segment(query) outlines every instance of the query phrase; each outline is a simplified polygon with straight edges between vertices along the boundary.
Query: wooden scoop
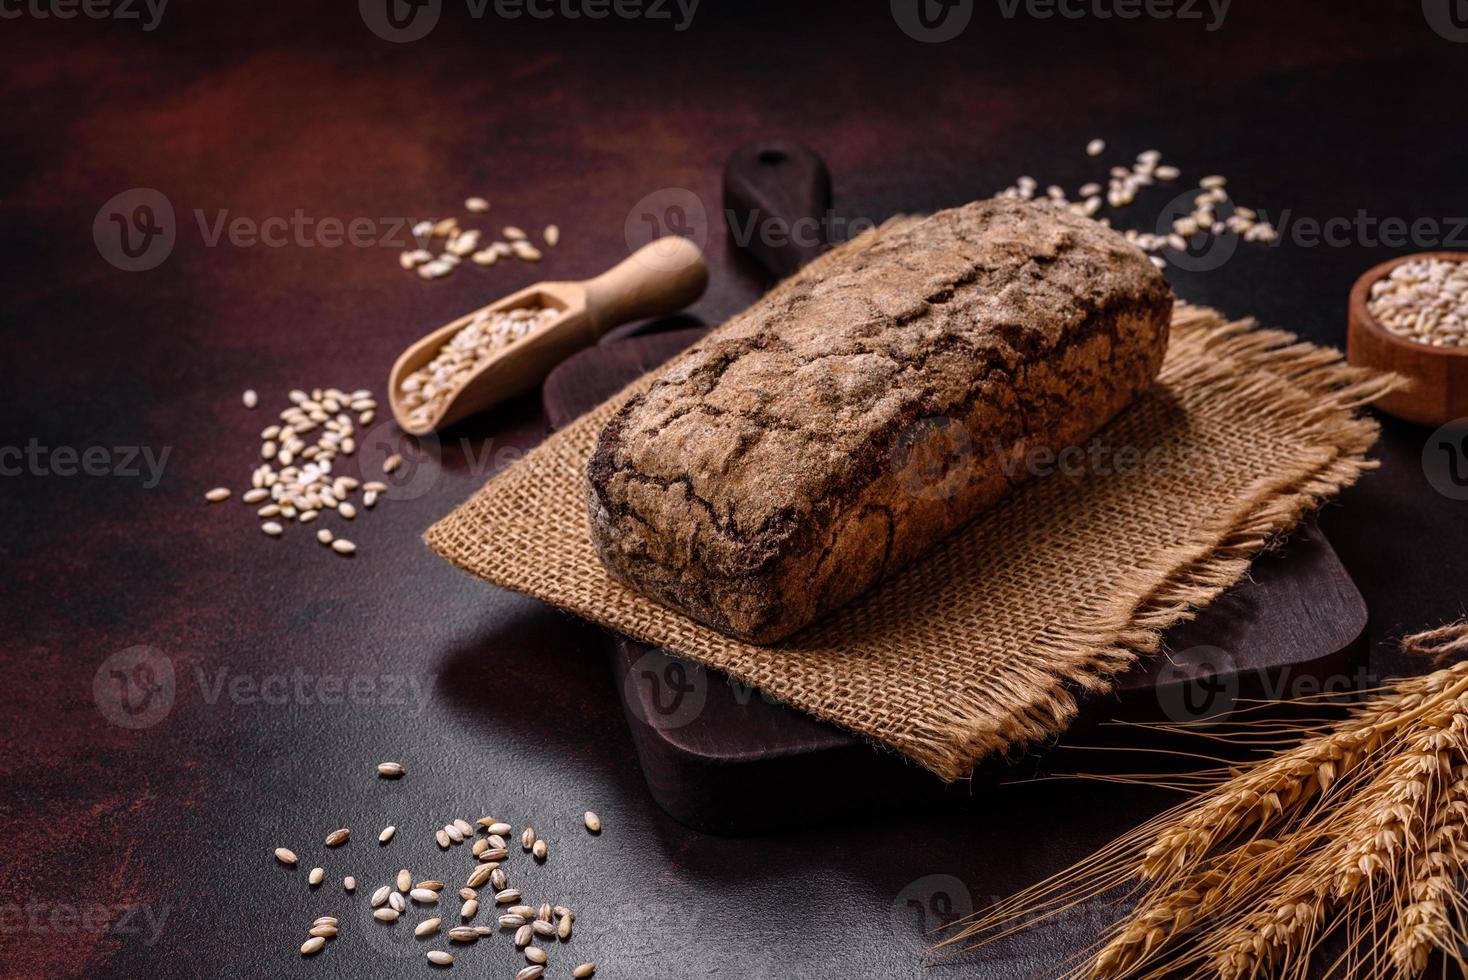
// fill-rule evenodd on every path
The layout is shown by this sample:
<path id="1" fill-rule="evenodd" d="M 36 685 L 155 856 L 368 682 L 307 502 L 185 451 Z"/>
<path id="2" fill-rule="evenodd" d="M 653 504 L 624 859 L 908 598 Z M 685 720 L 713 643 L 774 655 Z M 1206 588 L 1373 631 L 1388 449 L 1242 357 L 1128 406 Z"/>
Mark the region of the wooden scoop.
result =
<path id="1" fill-rule="evenodd" d="M 397 423 L 409 433 L 421 435 L 447 426 L 539 385 L 554 366 L 575 352 L 591 345 L 607 330 L 632 320 L 671 314 L 694 302 L 704 291 L 709 273 L 699 247 L 685 237 L 667 236 L 649 243 L 608 271 L 593 279 L 577 282 L 546 282 L 532 285 L 451 322 L 412 345 L 394 362 L 389 379 L 389 399 Z M 499 349 L 481 363 L 441 407 L 437 415 L 420 422 L 409 422 L 409 412 L 401 402 L 403 380 L 433 359 L 448 340 L 482 313 L 537 306 L 561 311 L 554 320 Z"/>

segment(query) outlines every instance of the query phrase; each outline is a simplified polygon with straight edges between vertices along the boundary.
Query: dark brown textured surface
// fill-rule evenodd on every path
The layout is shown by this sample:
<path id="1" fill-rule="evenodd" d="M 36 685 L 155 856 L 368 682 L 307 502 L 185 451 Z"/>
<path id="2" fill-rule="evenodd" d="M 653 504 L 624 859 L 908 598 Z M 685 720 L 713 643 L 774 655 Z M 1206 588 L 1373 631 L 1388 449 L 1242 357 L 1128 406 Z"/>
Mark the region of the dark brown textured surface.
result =
<path id="1" fill-rule="evenodd" d="M 776 642 L 884 578 L 996 500 L 1028 470 L 1008 463 L 1082 442 L 1150 383 L 1163 362 L 1172 297 L 1163 275 L 1118 234 L 1055 208 L 989 199 L 881 230 L 861 251 L 820 260 L 666 366 L 650 391 L 631 400 L 605 430 L 588 466 L 588 504 L 598 553 L 613 575 L 716 629 L 756 642 Z M 937 421 L 956 423 L 974 453 L 973 475 L 949 485 L 925 469 L 953 438 Z"/>
<path id="2" fill-rule="evenodd" d="M 367 879 L 438 858 L 424 832 L 453 814 L 504 803 L 546 825 L 565 851 L 538 872 L 580 908 L 577 951 L 598 959 L 601 977 L 1030 977 L 1094 938 L 1101 910 L 1080 910 L 1055 926 L 937 971 L 919 967 L 923 930 L 962 909 L 1039 880 L 1172 801 L 1167 796 L 1102 785 L 1040 784 L 751 840 L 718 839 L 682 829 L 647 796 L 596 629 L 458 574 L 419 545 L 421 530 L 545 432 L 533 396 L 478 426 L 423 445 L 417 495 L 386 503 L 357 529 L 359 559 L 331 564 L 303 536 L 268 543 L 245 508 L 206 510 L 200 491 L 246 474 L 261 421 L 238 408 L 238 390 L 254 385 L 270 404 L 299 383 L 380 385 L 392 357 L 425 328 L 545 276 L 593 274 L 627 249 L 623 226 L 634 203 L 663 187 L 688 186 L 707 206 L 716 267 L 728 256 L 717 217 L 720 169 L 733 146 L 776 131 L 801 137 L 831 162 L 840 214 L 875 218 L 954 205 L 999 190 L 1023 172 L 1076 184 L 1092 176 L 1080 147 L 1099 134 L 1123 157 L 1154 145 L 1195 174 L 1217 169 L 1252 203 L 1306 218 L 1468 215 L 1468 147 L 1454 138 L 1468 109 L 1468 47 L 1433 33 L 1419 3 L 1234 3 L 1218 31 L 1198 21 L 1006 17 L 986 4 L 959 40 L 925 46 L 897 31 L 885 3 L 704 2 L 690 30 L 650 22 L 472 19 L 452 3 L 425 41 L 391 46 L 365 30 L 353 4 L 171 2 L 157 31 L 88 18 L 0 20 L 0 328 L 6 341 L 5 446 L 170 448 L 163 476 L 0 476 L 4 698 L 0 724 L 0 973 L 17 977 L 401 977 L 426 968 L 356 929 L 309 963 L 294 952 L 314 911 L 351 907 L 270 863 L 269 848 L 288 840 L 311 862 L 322 835 L 344 822 L 369 828 L 327 865 Z M 1461 501 L 1436 493 L 1420 466 L 1428 430 L 1388 419 L 1379 452 L 1384 465 L 1323 514 L 1323 526 L 1372 607 L 1373 672 L 1421 669 L 1392 654 L 1392 639 L 1459 614 L 1468 531 Z M 559 220 L 566 235 L 546 262 L 426 285 L 396 268 L 394 248 L 208 245 L 193 211 L 233 218 L 435 216 L 477 191 L 508 221 Z M 1276 248 L 1244 246 L 1213 271 L 1170 270 L 1179 295 L 1343 345 L 1345 296 L 1357 273 L 1405 247 L 1355 240 L 1343 248 L 1289 241 Z M 157 187 L 173 202 L 180 228 L 173 254 L 153 272 L 124 274 L 96 256 L 91 222 L 107 199 L 132 187 Z M 142 730 L 109 723 L 93 697 L 93 678 L 111 654 L 141 643 L 169 657 L 177 683 L 170 711 Z M 214 687 L 219 677 L 258 682 L 294 673 L 414 680 L 367 703 L 321 703 L 274 689 L 269 701 Z M 719 323 L 756 298 L 756 281 L 721 275 L 693 313 Z M 465 954 L 451 975 L 512 976 L 514 957 L 501 941 Z M 389 786 L 362 777 L 387 754 L 411 763 L 411 779 Z M 588 804 L 608 821 L 595 850 L 571 833 Z M 370 829 L 397 821 L 401 849 L 378 854 Z M 790 909 L 812 910 L 795 939 Z M 640 908 L 660 929 L 618 917 Z"/>

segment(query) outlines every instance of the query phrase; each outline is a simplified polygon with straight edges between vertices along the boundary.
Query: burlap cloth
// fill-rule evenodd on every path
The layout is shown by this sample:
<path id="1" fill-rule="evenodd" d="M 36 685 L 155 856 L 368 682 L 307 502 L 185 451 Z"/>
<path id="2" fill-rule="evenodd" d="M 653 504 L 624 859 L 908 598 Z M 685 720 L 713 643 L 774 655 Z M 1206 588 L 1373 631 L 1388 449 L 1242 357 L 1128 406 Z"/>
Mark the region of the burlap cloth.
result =
<path id="1" fill-rule="evenodd" d="M 763 648 L 728 638 L 644 598 L 607 577 L 592 548 L 582 490 L 582 471 L 599 431 L 627 396 L 651 383 L 648 375 L 544 442 L 426 532 L 429 545 L 458 567 L 495 584 L 518 591 L 722 671 L 789 704 L 891 748 L 948 779 L 964 777 L 983 756 L 1062 732 L 1074 714 L 1079 690 L 1109 691 L 1110 677 L 1158 648 L 1160 631 L 1186 617 L 1244 575 L 1251 557 L 1373 464 L 1364 458 L 1378 427 L 1355 410 L 1385 392 L 1393 382 L 1344 365 L 1339 354 L 1245 322 L 1227 323 L 1214 311 L 1181 305 L 1175 310 L 1172 342 L 1157 385 L 1100 433 L 1081 473 L 1041 475 L 898 575 L 782 644 Z"/>

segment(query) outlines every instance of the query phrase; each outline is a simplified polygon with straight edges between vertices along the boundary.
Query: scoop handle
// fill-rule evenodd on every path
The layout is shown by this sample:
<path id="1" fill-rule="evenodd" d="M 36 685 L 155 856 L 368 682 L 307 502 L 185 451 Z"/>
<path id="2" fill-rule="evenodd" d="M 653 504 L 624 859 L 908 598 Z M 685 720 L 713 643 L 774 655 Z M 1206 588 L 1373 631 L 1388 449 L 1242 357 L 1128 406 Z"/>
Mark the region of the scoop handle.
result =
<path id="1" fill-rule="evenodd" d="M 701 249 L 689 239 L 676 236 L 665 236 L 648 243 L 608 271 L 584 283 L 588 324 L 594 340 L 613 327 L 637 319 L 667 315 L 679 311 L 699 298 L 705 290 L 708 279 L 708 270 Z"/>

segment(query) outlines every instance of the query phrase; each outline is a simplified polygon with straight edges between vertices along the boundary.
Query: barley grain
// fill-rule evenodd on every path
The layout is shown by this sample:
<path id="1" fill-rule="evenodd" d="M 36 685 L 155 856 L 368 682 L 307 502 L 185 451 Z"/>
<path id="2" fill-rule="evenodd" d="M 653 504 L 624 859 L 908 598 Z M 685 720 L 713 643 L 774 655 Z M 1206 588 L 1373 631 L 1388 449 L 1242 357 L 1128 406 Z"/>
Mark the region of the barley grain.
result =
<path id="1" fill-rule="evenodd" d="M 594 834 L 600 833 L 602 829 L 602 821 L 596 812 L 588 811 L 584 815 L 583 819 L 587 830 Z"/>
<path id="2" fill-rule="evenodd" d="M 482 213 L 487 212 L 490 208 L 489 202 L 483 197 L 474 196 L 467 199 L 464 203 L 465 209 L 474 213 Z"/>
<path id="3" fill-rule="evenodd" d="M 341 828 L 330 833 L 325 839 L 325 845 L 329 847 L 336 847 L 346 843 L 349 839 L 350 835 L 350 830 L 346 828 Z"/>
<path id="4" fill-rule="evenodd" d="M 450 953 L 439 950 L 430 950 L 426 955 L 429 962 L 436 966 L 441 966 L 445 967 L 453 964 L 454 958 Z"/>
<path id="5" fill-rule="evenodd" d="M 313 867 L 308 874 L 308 884 L 313 887 L 318 886 L 324 881 L 325 872 L 323 868 L 319 867 Z"/>
<path id="6" fill-rule="evenodd" d="M 421 922 L 415 927 L 414 932 L 415 936 L 425 936 L 430 935 L 438 931 L 442 920 L 438 917 L 432 917 Z"/>
<path id="7" fill-rule="evenodd" d="M 527 924 L 518 928 L 513 938 L 513 943 L 516 948 L 523 948 L 528 945 L 533 939 L 534 934 L 531 926 Z"/>
<path id="8" fill-rule="evenodd" d="M 406 900 L 402 892 L 396 890 L 391 892 L 388 898 L 388 905 L 395 911 L 401 913 L 407 911 L 407 905 Z"/>
<path id="9" fill-rule="evenodd" d="M 385 885 L 375 890 L 370 899 L 371 906 L 375 907 L 379 907 L 386 903 L 392 891 L 392 887 Z"/>
<path id="10" fill-rule="evenodd" d="M 385 762 L 378 764 L 377 769 L 380 776 L 391 778 L 401 777 L 406 771 L 401 763 L 393 762 Z"/>
<path id="11" fill-rule="evenodd" d="M 532 853 L 534 858 L 539 861 L 546 861 L 548 854 L 548 847 L 545 841 L 542 839 L 534 842 L 532 849 Z"/>
<path id="12" fill-rule="evenodd" d="M 356 545 L 351 541 L 347 539 L 337 538 L 331 542 L 331 547 L 334 552 L 343 555 L 353 555 L 356 551 Z"/>
<path id="13" fill-rule="evenodd" d="M 594 962 L 585 962 L 575 967 L 571 975 L 578 980 L 583 980 L 592 976 L 595 972 L 596 968 Z"/>
<path id="14" fill-rule="evenodd" d="M 477 899 L 471 898 L 463 902 L 461 909 L 461 918 L 466 919 L 471 919 L 477 914 L 479 907 Z"/>
<path id="15" fill-rule="evenodd" d="M 394 835 L 396 830 L 395 826 L 389 826 L 380 831 L 378 839 L 380 844 L 385 844 L 391 841 Z"/>
<path id="16" fill-rule="evenodd" d="M 1105 141 L 1099 138 L 1089 140 L 1086 146 L 1085 151 L 1088 156 L 1092 157 L 1096 157 L 1105 151 L 1106 145 Z"/>
<path id="17" fill-rule="evenodd" d="M 230 497 L 231 492 L 228 488 L 222 487 L 216 487 L 206 492 L 205 497 L 206 501 L 213 503 L 222 502 Z"/>
<path id="18" fill-rule="evenodd" d="M 309 956 L 318 952 L 324 947 L 326 940 L 324 937 L 316 936 L 305 941 L 300 948 L 301 955 Z"/>
<path id="19" fill-rule="evenodd" d="M 517 973 L 515 980 L 538 980 L 544 972 L 544 966 L 538 965 L 531 965 L 524 968 Z"/>
<path id="20" fill-rule="evenodd" d="M 343 887 L 346 892 L 350 893 L 355 891 L 357 886 L 356 879 L 352 876 L 345 876 L 343 880 Z"/>
<path id="21" fill-rule="evenodd" d="M 525 947 L 523 952 L 527 962 L 534 964 L 544 965 L 547 961 L 547 957 L 544 951 L 538 947 L 532 945 Z"/>
<path id="22" fill-rule="evenodd" d="M 466 943 L 476 941 L 481 936 L 474 927 L 464 926 L 458 926 L 449 930 L 448 937 L 453 941 Z"/>
<path id="23" fill-rule="evenodd" d="M 308 936 L 324 938 L 334 938 L 338 933 L 338 929 L 337 925 L 324 924 L 313 926 L 308 932 Z"/>
<path id="24" fill-rule="evenodd" d="M 274 855 L 280 863 L 291 867 L 297 863 L 297 857 L 295 853 L 289 849 L 284 847 L 279 847 L 274 850 Z"/>
<path id="25" fill-rule="evenodd" d="M 393 908 L 389 907 L 381 907 L 374 910 L 373 914 L 374 918 L 381 922 L 393 922 L 399 918 L 400 912 Z"/>
<path id="26" fill-rule="evenodd" d="M 519 901 L 521 894 L 518 889 L 508 888 L 496 892 L 495 897 L 496 904 L 511 904 Z"/>

